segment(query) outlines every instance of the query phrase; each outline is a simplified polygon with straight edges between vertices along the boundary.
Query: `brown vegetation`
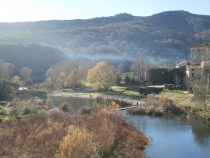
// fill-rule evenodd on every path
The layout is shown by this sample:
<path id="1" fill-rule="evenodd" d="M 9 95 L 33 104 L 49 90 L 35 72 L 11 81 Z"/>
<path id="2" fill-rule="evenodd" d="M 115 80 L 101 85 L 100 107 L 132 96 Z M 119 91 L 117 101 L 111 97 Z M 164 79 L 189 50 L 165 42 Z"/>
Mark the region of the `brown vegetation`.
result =
<path id="1" fill-rule="evenodd" d="M 108 106 L 113 102 L 114 102 L 120 106 L 118 107 L 125 106 L 131 106 L 131 103 L 127 102 L 128 101 L 118 99 L 113 97 L 109 97 L 97 96 L 97 98 L 96 99 L 98 103 L 103 104 L 107 106 Z"/>
<path id="2" fill-rule="evenodd" d="M 25 121 L 1 124 L 0 129 L 0 157 L 4 158 L 9 157 L 11 158 L 16 157 L 24 158 L 23 157 L 31 158 L 30 157 L 36 158 L 57 157 L 67 158 L 66 157 L 72 158 L 94 157 L 133 157 L 131 158 L 140 157 L 145 157 L 143 151 L 144 148 L 147 143 L 148 139 L 124 121 L 119 113 L 111 113 L 103 110 L 93 115 L 82 115 L 73 117 L 69 117 L 64 113 L 56 111 L 40 114 L 40 115 Z"/>
<path id="3" fill-rule="evenodd" d="M 87 107 L 82 107 L 80 110 L 80 114 L 82 115 L 87 114 L 91 114 L 91 109 Z"/>
<path id="4" fill-rule="evenodd" d="M 152 97 L 148 99 L 146 104 L 140 107 L 137 107 L 132 109 L 128 109 L 127 111 L 132 114 L 150 115 L 155 116 L 163 116 L 165 114 L 172 113 L 177 114 L 181 114 L 185 112 L 175 104 L 172 100 L 164 98 L 160 98 Z"/>

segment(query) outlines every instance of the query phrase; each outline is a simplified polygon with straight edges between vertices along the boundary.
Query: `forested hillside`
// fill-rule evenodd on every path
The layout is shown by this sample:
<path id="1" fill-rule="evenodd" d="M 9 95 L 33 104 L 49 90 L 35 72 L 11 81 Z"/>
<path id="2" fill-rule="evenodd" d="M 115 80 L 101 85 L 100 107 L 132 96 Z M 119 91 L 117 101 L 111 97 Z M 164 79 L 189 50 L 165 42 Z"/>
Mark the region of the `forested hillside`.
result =
<path id="1" fill-rule="evenodd" d="M 110 17 L 104 17 L 85 20 L 63 20 L 46 21 L 17 23 L 0 23 L 0 39 L 1 43 L 12 44 L 23 44 L 34 43 L 43 44 L 61 49 L 66 52 L 71 56 L 79 55 L 97 58 L 105 57 L 115 59 L 127 58 L 128 59 L 141 55 L 148 57 L 166 59 L 172 59 L 175 61 L 188 57 L 189 53 L 189 48 L 196 45 L 210 41 L 210 16 L 192 14 L 184 11 L 170 11 L 168 12 L 164 12 L 150 16 L 144 17 L 133 16 L 129 14 L 120 14 Z"/>

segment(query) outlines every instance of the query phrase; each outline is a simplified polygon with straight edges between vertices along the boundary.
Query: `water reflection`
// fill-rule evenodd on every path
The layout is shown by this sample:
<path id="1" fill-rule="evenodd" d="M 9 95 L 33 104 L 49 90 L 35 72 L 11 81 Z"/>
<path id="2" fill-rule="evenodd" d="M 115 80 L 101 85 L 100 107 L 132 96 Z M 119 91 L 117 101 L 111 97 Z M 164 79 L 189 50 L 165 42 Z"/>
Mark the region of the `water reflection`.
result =
<path id="1" fill-rule="evenodd" d="M 196 118 L 196 120 L 192 115 L 190 121 L 190 122 L 192 126 L 192 131 L 194 135 L 194 137 L 197 143 L 203 146 L 204 147 L 209 148 L 210 151 L 210 125 L 209 121 L 208 121 L 204 119 L 200 119 Z"/>
<path id="2" fill-rule="evenodd" d="M 210 158 L 210 129 L 209 122 L 190 116 L 187 119 L 186 116 L 179 117 L 175 116 L 169 116 L 160 118 L 156 118 L 147 116 L 131 115 L 124 113 L 123 114 L 127 119 L 130 122 L 141 131 L 152 138 L 151 144 L 149 148 L 147 148 L 146 152 L 150 157 L 155 158 L 186 158 Z"/>
<path id="3" fill-rule="evenodd" d="M 62 97 L 52 96 L 51 98 L 54 106 L 59 107 L 63 105 L 67 105 L 68 109 L 67 107 L 67 112 L 73 115 L 74 114 L 80 113 L 79 112 L 82 107 L 91 107 L 93 104 L 94 100 L 90 99 L 83 98 L 81 99 L 82 98 L 70 97 Z"/>

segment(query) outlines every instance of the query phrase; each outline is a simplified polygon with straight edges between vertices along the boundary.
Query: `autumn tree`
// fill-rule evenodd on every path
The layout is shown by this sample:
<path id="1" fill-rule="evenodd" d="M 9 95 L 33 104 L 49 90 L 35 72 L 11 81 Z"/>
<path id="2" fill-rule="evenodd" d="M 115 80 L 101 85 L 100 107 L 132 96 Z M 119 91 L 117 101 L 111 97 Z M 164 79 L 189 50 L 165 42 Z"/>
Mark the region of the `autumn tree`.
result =
<path id="1" fill-rule="evenodd" d="M 87 81 L 91 84 L 94 89 L 106 89 L 108 88 L 116 82 L 116 76 L 113 71 L 113 69 L 108 62 L 104 61 L 97 63 L 94 67 L 88 70 Z"/>
<path id="2" fill-rule="evenodd" d="M 57 157 L 62 158 L 83 158 L 94 157 L 95 154 L 96 156 L 96 147 L 94 143 L 93 142 L 92 135 L 85 129 L 81 129 L 75 126 L 70 126 L 68 132 L 68 133 L 64 138 L 62 142 L 60 143 Z"/>
<path id="3" fill-rule="evenodd" d="M 75 87 L 79 86 L 80 84 L 80 79 L 81 79 L 79 75 L 79 70 L 73 70 L 72 72 L 67 75 L 65 80 L 64 81 L 64 87 L 68 88 Z"/>
<path id="4" fill-rule="evenodd" d="M 82 86 L 83 81 L 86 80 L 87 74 L 88 69 L 93 65 L 92 62 L 92 61 L 81 59 L 75 60 L 77 59 L 71 60 L 72 59 L 60 62 L 48 69 L 45 75 L 46 75 L 45 84 L 47 87 L 48 88 L 73 88 L 77 87 Z"/>
<path id="5" fill-rule="evenodd" d="M 20 75 L 25 83 L 27 84 L 31 84 L 33 81 L 32 74 L 32 70 L 31 69 L 27 67 L 23 67 L 20 72 Z"/>

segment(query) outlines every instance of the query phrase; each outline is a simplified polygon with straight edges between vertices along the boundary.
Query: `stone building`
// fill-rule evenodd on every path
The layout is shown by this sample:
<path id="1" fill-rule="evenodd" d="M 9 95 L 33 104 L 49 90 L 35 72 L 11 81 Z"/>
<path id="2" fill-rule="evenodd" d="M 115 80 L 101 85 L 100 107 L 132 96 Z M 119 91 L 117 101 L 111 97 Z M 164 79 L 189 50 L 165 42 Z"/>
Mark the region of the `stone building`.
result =
<path id="1" fill-rule="evenodd" d="M 203 77 L 206 77 L 209 72 L 210 68 L 210 60 L 203 60 L 199 63 L 201 64 L 196 64 L 188 63 L 186 66 L 186 76 L 187 76 L 189 80 L 199 80 Z"/>
<path id="2" fill-rule="evenodd" d="M 189 61 L 187 62 L 186 69 L 186 75 L 187 77 L 190 81 L 195 80 L 199 80 L 203 77 L 205 77 L 209 74 L 210 66 L 210 45 L 209 43 L 205 43 L 205 44 L 200 45 L 196 47 L 191 48 L 191 57 Z"/>
<path id="3" fill-rule="evenodd" d="M 191 62 L 195 63 L 199 63 L 203 60 L 207 60 L 210 59 L 210 43 L 206 43 L 201 45 L 200 45 L 196 47 L 191 48 Z"/>
<path id="4" fill-rule="evenodd" d="M 203 93 L 207 93 L 206 94 L 206 96 L 208 99 L 206 100 L 209 105 L 207 106 L 210 106 L 210 74 L 210 60 L 204 60 L 199 64 L 188 64 L 186 67 L 186 77 L 187 75 L 186 85 L 188 88 L 192 90 L 194 85 L 197 82 L 192 82 L 194 81 L 198 81 L 197 83 L 197 87 L 200 83 L 199 88 L 200 86 L 201 85 L 205 87 L 206 85 L 206 92 L 204 88 L 203 91 L 202 89 Z"/>

